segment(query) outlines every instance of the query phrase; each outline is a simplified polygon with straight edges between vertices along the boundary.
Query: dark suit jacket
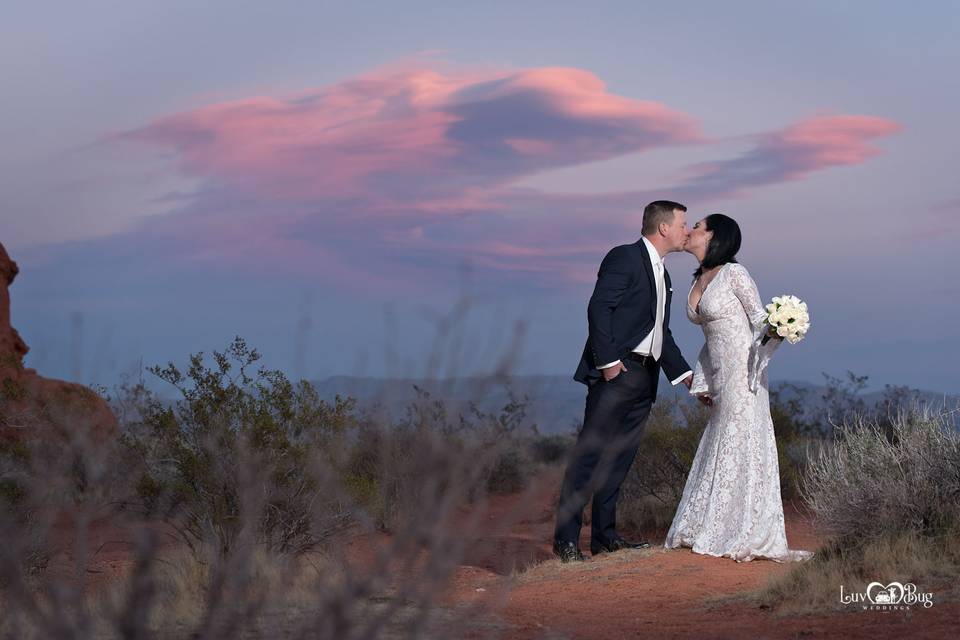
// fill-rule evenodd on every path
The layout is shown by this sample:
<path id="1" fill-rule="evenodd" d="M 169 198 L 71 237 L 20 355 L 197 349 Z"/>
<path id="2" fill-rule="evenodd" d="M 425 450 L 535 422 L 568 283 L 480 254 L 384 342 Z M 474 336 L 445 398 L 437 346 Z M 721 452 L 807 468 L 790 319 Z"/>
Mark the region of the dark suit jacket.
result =
<path id="1" fill-rule="evenodd" d="M 590 385 L 602 379 L 602 374 L 597 367 L 617 360 L 623 360 L 652 329 L 656 315 L 656 284 L 646 245 L 642 239 L 633 244 L 618 246 L 609 251 L 601 263 L 596 284 L 587 309 L 589 333 L 580 363 L 574 376 L 575 380 Z M 669 328 L 670 307 L 672 292 L 670 275 L 664 270 L 666 293 L 662 350 L 659 365 L 670 380 L 674 379 L 691 369 L 675 343 Z"/>

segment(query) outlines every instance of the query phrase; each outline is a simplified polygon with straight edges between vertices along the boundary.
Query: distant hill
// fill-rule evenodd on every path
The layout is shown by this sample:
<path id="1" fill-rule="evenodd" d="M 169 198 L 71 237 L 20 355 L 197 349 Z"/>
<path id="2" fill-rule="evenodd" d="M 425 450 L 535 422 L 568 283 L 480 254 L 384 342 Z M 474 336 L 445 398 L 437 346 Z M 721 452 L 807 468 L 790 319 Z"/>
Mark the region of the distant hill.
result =
<path id="1" fill-rule="evenodd" d="M 472 400 L 481 411 L 492 412 L 500 410 L 510 401 L 510 389 L 517 399 L 528 398 L 527 420 L 536 424 L 542 434 L 569 433 L 575 430 L 582 419 L 586 388 L 568 376 L 556 375 L 525 375 L 497 381 L 486 378 L 458 378 L 443 380 L 404 378 L 383 379 L 366 377 L 334 376 L 314 383 L 321 397 L 330 401 L 337 395 L 355 397 L 362 406 L 371 406 L 376 402 L 394 417 L 402 416 L 407 408 L 416 398 L 415 387 L 422 389 L 435 398 L 442 399 L 452 411 L 465 410 Z M 784 401 L 803 393 L 811 410 L 816 410 L 827 390 L 827 386 L 798 381 L 782 381 L 773 383 L 773 391 L 779 392 Z M 915 391 L 914 394 L 924 402 L 956 408 L 960 406 L 960 395 L 948 395 L 925 391 Z M 682 387 L 672 388 L 661 379 L 660 400 L 677 398 L 684 402 L 695 402 Z M 868 408 L 875 406 L 883 397 L 882 390 L 859 394 Z"/>

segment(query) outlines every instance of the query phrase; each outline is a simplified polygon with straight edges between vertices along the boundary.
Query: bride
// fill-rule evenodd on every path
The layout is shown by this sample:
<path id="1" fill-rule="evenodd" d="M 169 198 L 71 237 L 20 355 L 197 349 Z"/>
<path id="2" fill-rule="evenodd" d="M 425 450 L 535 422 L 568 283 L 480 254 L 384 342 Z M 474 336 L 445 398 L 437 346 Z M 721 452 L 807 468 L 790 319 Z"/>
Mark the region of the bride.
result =
<path id="1" fill-rule="evenodd" d="M 804 560 L 813 555 L 808 551 L 788 550 L 781 497 L 777 451 L 770 411 L 766 365 L 781 339 L 775 338 L 761 346 L 767 316 L 755 283 L 746 269 L 734 259 L 742 241 L 738 223 L 723 214 L 712 214 L 694 224 L 684 249 L 700 261 L 688 299 L 687 318 L 702 327 L 706 342 L 699 355 L 690 392 L 713 408 L 694 459 L 681 500 L 664 544 L 665 548 L 690 547 L 693 552 L 744 561 L 762 557 L 777 561 Z"/>

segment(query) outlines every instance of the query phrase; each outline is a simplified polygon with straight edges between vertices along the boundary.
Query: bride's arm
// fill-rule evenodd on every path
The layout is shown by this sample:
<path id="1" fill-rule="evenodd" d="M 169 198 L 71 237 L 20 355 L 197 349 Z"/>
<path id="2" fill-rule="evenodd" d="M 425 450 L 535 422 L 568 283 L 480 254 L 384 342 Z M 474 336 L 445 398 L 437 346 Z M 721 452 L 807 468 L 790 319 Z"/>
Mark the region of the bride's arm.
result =
<path id="1" fill-rule="evenodd" d="M 729 265 L 731 288 L 742 304 L 753 331 L 753 341 L 748 358 L 748 386 L 751 392 L 756 393 L 761 385 L 767 368 L 774 352 L 781 342 L 779 339 L 769 340 L 766 345 L 762 344 L 762 339 L 767 330 L 766 321 L 768 314 L 761 300 L 756 284 L 745 267 L 737 263 Z"/>
<path id="2" fill-rule="evenodd" d="M 765 324 L 768 314 L 761 300 L 756 284 L 745 267 L 737 263 L 729 264 L 731 288 L 740 301 L 755 333 L 761 330 L 765 330 Z"/>

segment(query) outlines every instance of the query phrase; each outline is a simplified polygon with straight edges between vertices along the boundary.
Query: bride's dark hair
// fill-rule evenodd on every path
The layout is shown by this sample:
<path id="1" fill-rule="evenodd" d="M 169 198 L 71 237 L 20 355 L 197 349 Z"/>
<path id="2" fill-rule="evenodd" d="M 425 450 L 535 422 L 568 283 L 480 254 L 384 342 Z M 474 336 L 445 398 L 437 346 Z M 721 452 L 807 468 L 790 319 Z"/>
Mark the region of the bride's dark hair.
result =
<path id="1" fill-rule="evenodd" d="M 707 230 L 713 233 L 708 245 L 705 256 L 699 267 L 694 273 L 694 278 L 699 277 L 704 271 L 729 262 L 737 262 L 735 257 L 741 246 L 741 232 L 738 224 L 731 218 L 723 214 L 716 213 L 708 215 L 704 220 Z"/>

